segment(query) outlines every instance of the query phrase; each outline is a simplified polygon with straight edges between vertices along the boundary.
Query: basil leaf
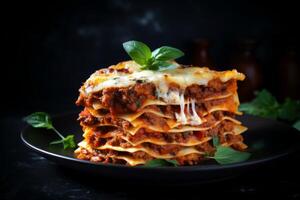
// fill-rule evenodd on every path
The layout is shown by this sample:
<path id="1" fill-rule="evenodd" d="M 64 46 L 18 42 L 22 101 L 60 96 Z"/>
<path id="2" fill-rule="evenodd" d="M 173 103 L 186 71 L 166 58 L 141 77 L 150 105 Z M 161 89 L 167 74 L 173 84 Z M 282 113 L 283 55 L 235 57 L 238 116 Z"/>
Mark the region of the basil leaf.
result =
<path id="1" fill-rule="evenodd" d="M 245 161 L 246 160 L 250 157 L 251 154 L 247 152 L 236 151 L 230 147 L 225 147 L 220 145 L 219 138 L 216 136 L 214 136 L 213 139 L 213 145 L 216 149 L 215 155 L 212 157 L 210 158 L 214 158 L 219 164 L 228 164 Z"/>
<path id="2" fill-rule="evenodd" d="M 178 160 L 164 160 L 166 161 L 170 164 L 174 166 L 178 166 L 180 164 L 176 161 Z"/>
<path id="3" fill-rule="evenodd" d="M 161 61 L 175 60 L 176 59 L 183 56 L 184 54 L 181 50 L 171 47 L 167 46 L 163 46 L 159 48 L 158 48 L 152 52 L 152 58 L 153 56 L 156 60 Z"/>
<path id="4" fill-rule="evenodd" d="M 241 104 L 239 110 L 248 114 L 265 117 L 274 118 L 276 119 L 278 115 L 279 104 L 274 96 L 268 91 L 264 89 L 265 90 L 259 91 L 261 92 L 256 93 L 256 98 L 252 101 L 248 103 L 245 103 Z"/>
<path id="5" fill-rule="evenodd" d="M 178 166 L 178 162 L 176 160 L 172 160 L 158 159 L 154 159 L 152 160 L 151 160 L 145 163 L 147 164 L 143 165 L 146 167 L 154 167 L 169 166 Z"/>
<path id="6" fill-rule="evenodd" d="M 215 154 L 213 158 L 220 164 L 229 164 L 233 163 L 242 162 L 246 160 L 250 157 L 251 154 L 247 152 L 243 152 L 237 151 L 229 147 L 219 146 L 217 146 Z"/>
<path id="7" fill-rule="evenodd" d="M 33 113 L 23 119 L 25 121 L 30 125 L 35 128 L 42 128 L 51 129 L 62 139 L 54 141 L 50 143 L 51 145 L 58 144 L 63 144 L 64 149 L 77 147 L 76 146 L 74 139 L 74 135 L 69 135 L 65 137 L 56 129 L 55 129 L 53 125 L 50 117 L 47 113 L 43 112 L 35 112 L 37 113 Z"/>
<path id="8" fill-rule="evenodd" d="M 23 119 L 26 122 L 33 127 L 38 128 L 54 129 L 53 128 L 52 122 L 50 117 L 47 113 L 43 112 L 35 112 L 37 113 L 33 113 Z"/>
<path id="9" fill-rule="evenodd" d="M 300 101 L 293 100 L 289 98 L 286 98 L 284 102 L 280 107 L 278 111 L 278 117 L 281 119 L 286 120 L 291 122 L 296 120 L 299 119 L 300 119 Z"/>
<path id="10" fill-rule="evenodd" d="M 76 146 L 74 139 L 74 135 L 69 135 L 63 138 L 64 139 L 54 141 L 50 143 L 51 145 L 60 144 L 62 143 L 63 144 L 63 148 L 65 149 L 70 148 L 75 148 Z"/>
<path id="11" fill-rule="evenodd" d="M 125 50 L 129 55 L 132 59 L 133 60 L 137 63 L 143 66 L 147 64 L 148 61 L 151 57 L 151 51 L 149 47 L 145 44 L 141 42 L 137 41 L 129 41 L 124 43 L 123 42 L 123 47 Z"/>
<path id="12" fill-rule="evenodd" d="M 293 127 L 300 131 L 300 120 L 299 120 L 295 123 L 294 123 Z"/>
<path id="13" fill-rule="evenodd" d="M 171 70 L 175 69 L 179 67 L 179 65 L 176 65 L 172 63 L 169 63 L 169 64 L 159 68 L 159 71 L 170 70 Z"/>
<path id="14" fill-rule="evenodd" d="M 178 49 L 172 47 L 166 46 L 165 46 L 158 48 L 151 53 L 151 51 L 149 47 L 145 44 L 141 42 L 137 41 L 129 41 L 124 43 L 123 42 L 123 47 L 132 59 L 133 60 L 140 65 L 141 65 L 140 69 L 143 70 L 151 70 L 155 71 L 160 70 L 173 69 L 177 67 L 177 66 L 171 63 L 170 61 L 180 57 L 184 55 L 184 53 Z"/>
<path id="15" fill-rule="evenodd" d="M 172 63 L 165 61 L 154 61 L 152 65 L 148 67 L 150 70 L 160 70 L 168 67 L 172 65 Z"/>
<path id="16" fill-rule="evenodd" d="M 64 149 L 71 148 L 75 148 L 76 146 L 74 139 L 74 135 L 68 135 L 63 139 L 63 143 Z"/>
<path id="17" fill-rule="evenodd" d="M 246 103 L 241 104 L 239 110 L 248 114 L 276 119 L 280 119 L 292 122 L 298 119 L 300 119 L 300 101 L 298 100 L 293 100 L 289 98 L 286 98 L 283 104 L 279 104 L 275 97 L 268 91 L 264 89 L 256 94 L 257 95 L 255 99 L 253 101 Z"/>

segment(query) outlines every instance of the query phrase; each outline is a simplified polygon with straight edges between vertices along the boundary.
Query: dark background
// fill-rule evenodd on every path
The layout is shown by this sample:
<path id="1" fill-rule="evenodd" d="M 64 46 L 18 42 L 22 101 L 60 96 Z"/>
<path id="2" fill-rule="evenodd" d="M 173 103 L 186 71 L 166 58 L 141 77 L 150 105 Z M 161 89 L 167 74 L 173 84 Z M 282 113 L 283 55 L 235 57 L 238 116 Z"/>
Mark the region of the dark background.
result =
<path id="1" fill-rule="evenodd" d="M 6 62 L 2 63 L 2 98 L 5 102 L 1 112 L 9 114 L 18 113 L 25 114 L 40 110 L 52 113 L 63 112 L 76 109 L 74 102 L 78 95 L 78 90 L 81 85 L 96 69 L 114 64 L 129 58 L 122 48 L 122 43 L 133 39 L 143 41 L 153 48 L 163 45 L 170 45 L 183 50 L 186 55 L 178 61 L 187 64 L 192 64 L 191 56 L 193 52 L 191 46 L 194 40 L 198 38 L 205 38 L 211 41 L 210 52 L 216 66 L 230 68 L 229 59 L 236 50 L 236 42 L 242 39 L 251 38 L 257 41 L 257 47 L 254 52 L 263 72 L 263 83 L 262 87 L 270 89 L 274 94 L 278 94 L 277 85 L 286 80 L 279 79 L 277 71 L 279 60 L 284 53 L 286 49 L 293 47 L 298 51 L 299 37 L 299 19 L 298 6 L 290 1 L 269 2 L 259 1 L 193 1 L 189 0 L 179 1 L 142 1 L 113 0 L 109 1 L 42 1 L 34 3 L 24 2 L 20 4 L 12 2 L 5 8 L 6 12 L 2 18 L 5 25 L 4 34 L 4 58 Z"/>
<path id="2" fill-rule="evenodd" d="M 79 86 L 96 70 L 129 59 L 122 47 L 123 42 L 134 39 L 146 42 L 152 49 L 166 44 L 184 50 L 186 56 L 177 61 L 186 64 L 192 64 L 193 41 L 199 38 L 207 38 L 211 44 L 209 50 L 215 65 L 223 69 L 231 68 L 230 58 L 237 50 L 238 41 L 250 38 L 256 41 L 255 56 L 262 70 L 263 82 L 260 88 L 266 88 L 282 100 L 279 86 L 288 80 L 281 75 L 286 71 L 279 67 L 280 60 L 288 49 L 293 49 L 298 60 L 299 46 L 299 6 L 291 1 L 224 1 L 220 0 L 202 1 L 144 1 L 108 0 L 106 1 L 71 1 L 7 2 L 2 5 L 3 47 L 4 52 L 1 64 L 1 102 L 3 106 L 1 110 L 0 169 L 2 173 L 0 180 L 0 194 L 9 199 L 18 198 L 43 199 L 79 199 L 112 198 L 116 199 L 139 198 L 135 191 L 118 186 L 114 187 L 90 185 L 87 181 L 74 180 L 78 175 L 69 175 L 53 164 L 27 149 L 20 141 L 19 134 L 24 126 L 20 118 L 34 111 L 45 111 L 52 114 L 82 109 L 76 107 L 74 103 L 77 98 Z M 296 177 L 299 169 L 299 164 L 294 164 L 299 159 L 268 166 L 262 171 L 258 170 L 237 179 L 216 185 L 206 185 L 204 195 L 226 198 L 234 196 L 245 199 L 254 199 L 258 196 L 274 196 L 284 199 L 299 199 L 299 181 Z M 197 186 L 183 189 L 178 194 L 177 198 L 187 198 L 186 193 L 191 195 L 198 200 L 202 193 Z M 152 199 L 162 197 L 167 199 L 171 197 L 168 192 L 160 196 L 154 192 L 146 196 Z M 218 191 L 214 191 L 215 186 Z"/>

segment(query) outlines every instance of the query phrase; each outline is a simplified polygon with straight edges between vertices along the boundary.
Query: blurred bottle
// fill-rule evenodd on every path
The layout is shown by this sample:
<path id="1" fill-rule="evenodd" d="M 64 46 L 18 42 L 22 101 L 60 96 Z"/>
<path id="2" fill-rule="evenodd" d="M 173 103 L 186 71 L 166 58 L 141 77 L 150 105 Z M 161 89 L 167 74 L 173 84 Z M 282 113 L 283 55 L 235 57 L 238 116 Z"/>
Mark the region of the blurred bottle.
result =
<path id="1" fill-rule="evenodd" d="M 237 52 L 236 52 L 231 60 L 231 66 L 235 68 L 240 72 L 244 73 L 246 75 L 246 79 L 238 84 L 239 88 L 238 90 L 241 102 L 248 101 L 252 100 L 254 97 L 254 91 L 259 90 L 261 86 L 262 82 L 262 72 L 261 67 L 258 63 L 255 55 L 255 51 L 257 42 L 255 40 L 251 39 L 246 39 L 239 41 L 239 42 L 237 46 Z"/>
<path id="2" fill-rule="evenodd" d="M 279 76 L 277 80 L 278 80 L 279 93 L 282 99 L 288 97 L 296 99 L 300 99 L 300 72 L 299 59 L 296 51 L 294 47 L 288 47 L 283 53 L 279 60 L 278 76 Z"/>
<path id="3" fill-rule="evenodd" d="M 196 39 L 193 43 L 192 63 L 192 64 L 201 67 L 209 67 L 210 69 L 214 69 L 213 62 L 213 60 L 209 52 L 210 43 L 208 39 L 200 38 L 198 39 Z"/>

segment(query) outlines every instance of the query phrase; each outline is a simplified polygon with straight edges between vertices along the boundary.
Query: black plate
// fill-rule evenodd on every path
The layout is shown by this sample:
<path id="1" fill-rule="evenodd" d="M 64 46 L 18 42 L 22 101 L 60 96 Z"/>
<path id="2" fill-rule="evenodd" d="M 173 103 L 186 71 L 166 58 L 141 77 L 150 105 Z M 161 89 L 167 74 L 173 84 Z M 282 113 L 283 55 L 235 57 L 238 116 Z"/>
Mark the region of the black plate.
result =
<path id="1" fill-rule="evenodd" d="M 49 142 L 57 139 L 57 136 L 51 131 L 43 129 L 35 129 L 29 126 L 24 129 L 21 134 L 22 141 L 29 147 L 43 156 L 65 167 L 74 169 L 91 176 L 98 175 L 109 178 L 115 178 L 125 180 L 129 180 L 133 182 L 142 180 L 147 182 L 172 183 L 186 183 L 190 184 L 207 182 L 221 180 L 229 178 L 258 166 L 288 155 L 297 150 L 300 133 L 295 129 L 285 124 L 272 120 L 251 116 L 243 115 L 240 119 L 244 125 L 250 129 L 243 134 L 246 142 L 249 146 L 249 150 L 252 154 L 250 159 L 244 162 L 227 165 L 220 165 L 212 161 L 198 166 L 168 167 L 149 168 L 141 167 L 130 167 L 119 165 L 94 163 L 73 158 L 73 150 L 63 150 L 60 145 L 56 145 L 49 146 Z M 82 140 L 82 131 L 76 120 L 78 114 L 66 114 L 54 118 L 53 120 L 57 129 L 66 134 L 75 134 L 77 143 Z"/>

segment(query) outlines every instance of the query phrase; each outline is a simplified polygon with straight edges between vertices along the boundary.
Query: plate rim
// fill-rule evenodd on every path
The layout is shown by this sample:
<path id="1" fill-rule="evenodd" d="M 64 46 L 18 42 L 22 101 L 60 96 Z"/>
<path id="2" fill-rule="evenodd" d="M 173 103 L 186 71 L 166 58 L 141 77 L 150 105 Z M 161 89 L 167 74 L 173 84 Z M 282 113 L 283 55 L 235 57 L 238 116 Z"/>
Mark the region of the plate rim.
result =
<path id="1" fill-rule="evenodd" d="M 51 152 L 42 149 L 32 144 L 25 139 L 26 130 L 33 127 L 27 125 L 21 130 L 20 137 L 23 143 L 30 149 L 42 155 L 46 155 L 48 157 L 54 157 L 57 159 L 61 159 L 70 161 L 75 163 L 79 163 L 85 165 L 89 165 L 102 167 L 106 167 L 118 169 L 137 170 L 169 171 L 171 170 L 176 171 L 200 172 L 203 171 L 215 171 L 229 169 L 234 169 L 244 167 L 249 167 L 270 162 L 287 156 L 294 153 L 298 150 L 297 146 L 293 145 L 286 149 L 286 151 L 268 157 L 251 160 L 235 163 L 223 165 L 217 164 L 200 165 L 190 166 L 162 166 L 156 167 L 134 166 L 128 166 L 119 164 L 103 163 L 97 163 L 85 160 L 81 160 L 74 157 L 71 157 Z M 73 114 L 73 113 L 70 112 L 59 115 L 54 115 L 54 118 L 61 117 Z M 280 121 L 273 120 L 266 118 L 262 118 L 271 121 L 275 121 L 283 125 L 288 126 Z M 247 116 L 261 118 L 253 115 L 249 115 Z M 294 127 L 289 127 L 292 128 Z"/>

